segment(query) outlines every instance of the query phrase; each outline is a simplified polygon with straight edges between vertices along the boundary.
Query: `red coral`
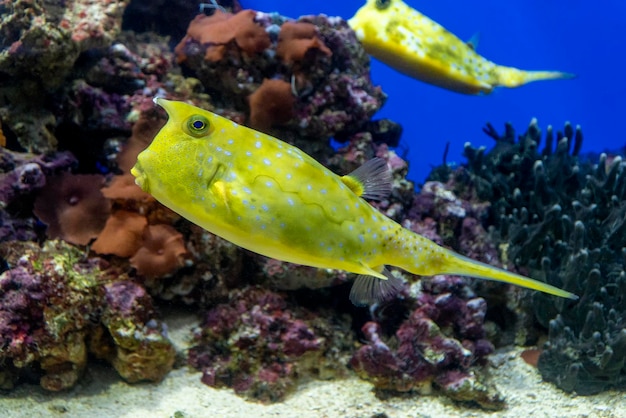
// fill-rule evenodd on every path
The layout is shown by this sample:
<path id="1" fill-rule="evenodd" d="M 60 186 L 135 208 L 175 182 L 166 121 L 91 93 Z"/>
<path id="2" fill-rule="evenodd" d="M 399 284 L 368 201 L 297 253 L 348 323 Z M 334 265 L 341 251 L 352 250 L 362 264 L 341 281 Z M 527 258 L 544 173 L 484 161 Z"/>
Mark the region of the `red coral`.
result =
<path id="1" fill-rule="evenodd" d="M 276 54 L 287 64 L 299 63 L 303 61 L 310 50 L 317 50 L 328 56 L 332 55 L 331 51 L 319 37 L 317 28 L 313 23 L 299 22 L 286 22 L 281 26 L 276 49 Z"/>
<path id="2" fill-rule="evenodd" d="M 98 235 L 103 228 L 110 212 L 110 202 L 102 194 L 100 190 L 104 182 L 104 177 L 99 175 L 75 175 L 67 172 L 58 176 L 49 178 L 46 185 L 36 199 L 34 206 L 34 212 L 37 217 L 48 226 L 47 233 L 48 238 L 61 238 L 73 244 L 85 245 Z"/>
<path id="3" fill-rule="evenodd" d="M 132 266 L 136 268 L 138 273 L 148 279 L 151 279 L 164 276 L 172 273 L 184 265 L 185 259 L 188 253 L 184 243 L 182 235 L 169 225 L 160 224 L 158 225 L 151 225 L 145 228 L 143 236 L 143 245 L 130 260 Z"/>
<path id="4" fill-rule="evenodd" d="M 234 42 L 243 51 L 250 54 L 260 53 L 271 45 L 269 36 L 265 29 L 255 22 L 256 11 L 244 10 L 234 14 L 223 12 L 217 9 L 213 15 L 207 16 L 202 14 L 195 17 L 188 27 L 187 34 L 175 48 L 175 52 L 179 63 L 185 61 L 187 57 L 184 51 L 187 43 L 192 42 L 198 42 L 206 48 L 205 59 L 214 62 L 222 59 L 229 43 Z"/>
<path id="5" fill-rule="evenodd" d="M 259 130 L 266 131 L 275 125 L 283 124 L 289 121 L 293 116 L 293 109 L 295 101 L 290 84 L 284 80 L 274 79 L 265 79 L 260 87 L 253 93 L 248 98 L 250 109 L 250 126 Z"/>
<path id="6" fill-rule="evenodd" d="M 147 219 L 143 216 L 136 213 L 122 210 L 118 210 L 109 217 L 104 228 L 96 240 L 91 247 L 94 252 L 101 254 L 113 254 L 122 257 L 129 257 L 136 253 L 142 245 L 144 232 L 147 225 Z"/>

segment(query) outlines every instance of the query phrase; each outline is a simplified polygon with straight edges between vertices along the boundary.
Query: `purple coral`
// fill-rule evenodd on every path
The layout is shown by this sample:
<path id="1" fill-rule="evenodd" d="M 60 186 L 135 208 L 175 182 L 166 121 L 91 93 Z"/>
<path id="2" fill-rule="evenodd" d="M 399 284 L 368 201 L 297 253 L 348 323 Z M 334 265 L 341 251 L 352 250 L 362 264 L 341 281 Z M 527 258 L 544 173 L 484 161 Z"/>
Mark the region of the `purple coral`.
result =
<path id="1" fill-rule="evenodd" d="M 63 171 L 76 163 L 75 159 L 70 152 L 61 152 L 53 154 L 38 156 L 13 152 L 5 148 L 0 147 L 0 187 L 0 204 L 3 208 L 9 205 L 16 199 L 41 188 L 46 184 L 46 177 L 57 172 Z"/>
<path id="2" fill-rule="evenodd" d="M 47 390 L 57 391 L 72 387 L 82 375 L 86 367 L 88 353 L 92 353 L 111 362 L 121 376 L 130 381 L 147 380 L 159 380 L 172 368 L 174 351 L 153 308 L 150 296 L 138 285 L 119 277 L 119 272 L 108 271 L 106 263 L 94 258 L 85 259 L 80 251 L 59 241 L 48 241 L 42 250 L 34 243 L 5 242 L 0 247 L 0 253 L 14 267 L 0 274 L 0 387 L 10 389 L 17 381 L 38 376 L 40 385 Z"/>
<path id="3" fill-rule="evenodd" d="M 18 360 L 25 361 L 28 355 L 29 350 L 33 349 L 36 342 L 36 330 L 43 326 L 43 310 L 35 309 L 36 305 L 46 298 L 42 283 L 42 277 L 37 274 L 32 274 L 25 265 L 20 265 L 0 276 L 0 345 L 6 356 Z"/>
<path id="4" fill-rule="evenodd" d="M 278 401 L 297 385 L 297 379 L 309 374 L 319 374 L 325 363 L 333 360 L 328 351 L 333 341 L 330 331 L 320 324 L 316 324 L 311 314 L 300 308 L 291 308 L 280 294 L 258 288 L 248 288 L 231 294 L 230 302 L 217 305 L 206 313 L 200 330 L 195 335 L 196 345 L 189 351 L 189 363 L 203 372 L 202 382 L 215 387 L 231 387 L 238 393 L 264 401 Z"/>
<path id="5" fill-rule="evenodd" d="M 102 323 L 114 341 L 113 347 L 98 353 L 110 362 L 116 370 L 126 381 L 135 382 L 144 380 L 159 381 L 171 370 L 175 356 L 175 351 L 167 337 L 167 329 L 164 323 L 157 320 L 157 316 L 151 298 L 143 287 L 129 280 L 105 284 L 104 289 L 104 298 L 106 302 L 102 314 Z M 94 351 L 98 349 L 94 346 Z"/>
<path id="6" fill-rule="evenodd" d="M 34 217 L 24 217 L 23 214 L 30 211 L 31 200 L 25 197 L 43 187 L 46 183 L 47 178 L 60 171 L 69 168 L 77 162 L 70 152 L 61 152 L 49 155 L 37 156 L 10 151 L 0 146 L 0 241 L 13 240 L 25 241 L 36 239 Z"/>
<path id="7" fill-rule="evenodd" d="M 484 320 L 487 305 L 483 299 L 475 297 L 460 279 L 444 276 L 438 276 L 425 286 L 423 292 L 418 295 L 416 309 L 404 320 L 391 339 L 385 337 L 381 323 L 369 321 L 361 328 L 367 342 L 352 357 L 350 364 L 360 376 L 373 381 L 377 389 L 400 391 L 429 391 L 433 383 L 454 399 L 473 400 L 488 408 L 501 408 L 501 397 L 478 382 L 471 369 L 493 351 L 493 346 L 485 339 Z"/>

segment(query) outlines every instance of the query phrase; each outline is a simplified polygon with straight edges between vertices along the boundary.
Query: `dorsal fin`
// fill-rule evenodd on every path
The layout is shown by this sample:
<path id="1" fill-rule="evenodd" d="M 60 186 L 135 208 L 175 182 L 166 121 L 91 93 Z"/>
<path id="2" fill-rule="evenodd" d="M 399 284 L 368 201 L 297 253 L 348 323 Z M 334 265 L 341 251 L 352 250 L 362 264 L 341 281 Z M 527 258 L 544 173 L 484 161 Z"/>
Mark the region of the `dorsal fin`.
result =
<path id="1" fill-rule="evenodd" d="M 345 176 L 341 177 L 343 183 L 351 189 L 357 195 L 367 199 L 378 200 L 383 200 L 387 198 L 391 192 L 392 188 L 392 176 L 385 160 L 377 157 L 366 162 L 351 173 Z"/>
<path id="2" fill-rule="evenodd" d="M 388 280 L 384 280 L 370 275 L 358 275 L 352 286 L 350 294 L 350 299 L 353 304 L 357 306 L 366 306 L 391 300 L 402 288 L 404 282 L 396 277 L 384 267 L 381 272 Z"/>
<path id="3" fill-rule="evenodd" d="M 466 41 L 466 45 L 475 51 L 477 50 L 480 39 L 480 32 L 477 32 L 473 34 L 471 38 Z"/>

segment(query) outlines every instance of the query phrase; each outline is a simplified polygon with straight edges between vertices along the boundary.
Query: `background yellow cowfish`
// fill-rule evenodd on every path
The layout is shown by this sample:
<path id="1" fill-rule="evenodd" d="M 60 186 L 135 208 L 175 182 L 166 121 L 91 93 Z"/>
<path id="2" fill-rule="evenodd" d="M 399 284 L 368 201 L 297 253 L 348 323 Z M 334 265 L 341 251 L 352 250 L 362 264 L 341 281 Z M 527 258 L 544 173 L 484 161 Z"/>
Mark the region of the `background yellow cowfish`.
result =
<path id="1" fill-rule="evenodd" d="M 372 160 L 348 176 L 337 176 L 299 149 L 275 138 L 240 125 L 217 115 L 188 104 L 158 98 L 154 100 L 168 112 L 169 119 L 148 148 L 141 153 L 131 171 L 140 187 L 166 206 L 209 231 L 249 250 L 284 261 L 322 268 L 340 269 L 359 274 L 351 293 L 351 300 L 357 304 L 366 304 L 390 298 L 402 284 L 385 270 L 384 265 L 394 265 L 418 275 L 455 274 L 502 281 L 564 297 L 575 298 L 573 293 L 466 258 L 437 245 L 431 241 L 402 227 L 373 208 L 363 198 L 383 198 L 391 190 L 390 175 L 384 159 Z"/>
<path id="2" fill-rule="evenodd" d="M 464 42 L 440 25 L 412 8 L 400 0 L 368 0 L 348 22 L 368 53 L 399 71 L 416 79 L 454 91 L 467 94 L 489 93 L 497 86 L 516 87 L 532 81 L 553 79 L 572 78 L 572 74 L 554 71 L 524 71 L 516 68 L 497 65 L 476 53 L 472 45 Z"/>

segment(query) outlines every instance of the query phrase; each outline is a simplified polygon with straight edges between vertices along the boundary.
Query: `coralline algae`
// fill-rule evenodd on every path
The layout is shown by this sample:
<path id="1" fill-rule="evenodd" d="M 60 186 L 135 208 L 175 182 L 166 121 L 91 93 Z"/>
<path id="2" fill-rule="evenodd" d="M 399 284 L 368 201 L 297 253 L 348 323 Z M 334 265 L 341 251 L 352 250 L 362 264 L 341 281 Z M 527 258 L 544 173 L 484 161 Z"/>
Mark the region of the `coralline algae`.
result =
<path id="1" fill-rule="evenodd" d="M 348 370 L 340 365 L 342 353 L 354 342 L 340 325 L 343 321 L 327 321 L 304 309 L 289 305 L 282 295 L 261 288 L 249 287 L 231 292 L 228 303 L 218 304 L 204 313 L 204 319 L 194 337 L 194 344 L 189 353 L 189 364 L 203 371 L 202 381 L 212 387 L 231 387 L 238 393 L 267 403 L 282 400 L 293 391 L 298 383 L 311 378 L 327 378 L 344 376 Z"/>
<path id="2" fill-rule="evenodd" d="M 2 256 L 13 267 L 0 274 L 0 381 L 4 389 L 10 388 L 19 381 L 37 379 L 44 389 L 56 391 L 72 387 L 85 371 L 89 352 L 109 361 L 122 377 L 131 382 L 143 380 L 160 381 L 171 368 L 174 360 L 174 349 L 167 338 L 165 326 L 156 315 L 149 294 L 123 276 L 106 269 L 106 263 L 96 258 L 85 258 L 80 250 L 60 241 L 48 241 L 42 250 L 34 243 L 3 243 L 0 247 Z"/>
<path id="3" fill-rule="evenodd" d="M 486 312 L 486 301 L 477 297 L 459 279 L 443 276 L 438 276 L 422 286 L 423 290 L 418 294 L 408 318 L 401 323 L 392 338 L 384 336 L 389 329 L 383 330 L 384 314 L 382 309 L 382 320 L 368 322 L 361 328 L 367 342 L 353 356 L 350 363 L 358 375 L 372 381 L 378 390 L 390 390 L 400 392 L 414 391 L 420 393 L 431 393 L 434 385 L 451 398 L 460 401 L 472 401 L 487 409 L 500 409 L 505 405 L 496 388 L 482 382 L 471 367 L 482 363 L 484 357 L 493 351 L 493 346 L 485 337 L 484 320 Z"/>

